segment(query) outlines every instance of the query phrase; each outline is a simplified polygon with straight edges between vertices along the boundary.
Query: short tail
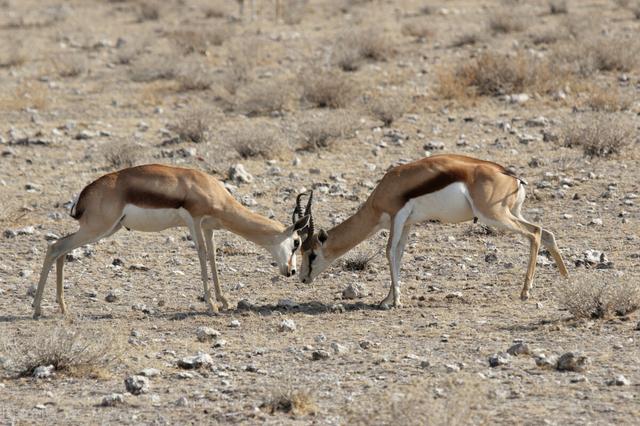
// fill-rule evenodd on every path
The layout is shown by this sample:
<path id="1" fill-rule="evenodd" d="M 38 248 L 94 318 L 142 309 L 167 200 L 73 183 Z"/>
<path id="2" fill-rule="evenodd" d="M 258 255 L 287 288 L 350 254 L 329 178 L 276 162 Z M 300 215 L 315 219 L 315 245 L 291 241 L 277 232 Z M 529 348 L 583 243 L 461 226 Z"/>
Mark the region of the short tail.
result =
<path id="1" fill-rule="evenodd" d="M 505 175 L 506 175 L 515 179 L 523 185 L 528 185 L 528 182 L 524 179 L 520 177 L 519 177 L 514 173 L 506 169 L 505 169 L 501 172 Z"/>
<path id="2" fill-rule="evenodd" d="M 83 207 L 78 205 L 79 204 L 80 196 L 82 194 L 78 194 L 75 198 L 72 205 L 69 213 L 71 217 L 77 220 L 79 220 L 82 216 L 84 212 L 84 208 Z"/>

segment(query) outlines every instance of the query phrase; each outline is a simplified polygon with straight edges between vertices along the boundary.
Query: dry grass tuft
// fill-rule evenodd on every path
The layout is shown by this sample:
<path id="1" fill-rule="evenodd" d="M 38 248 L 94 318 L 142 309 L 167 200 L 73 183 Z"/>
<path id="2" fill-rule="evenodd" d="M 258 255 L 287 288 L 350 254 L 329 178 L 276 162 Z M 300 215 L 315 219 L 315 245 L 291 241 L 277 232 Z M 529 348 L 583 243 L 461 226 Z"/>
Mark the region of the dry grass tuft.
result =
<path id="1" fill-rule="evenodd" d="M 267 80 L 259 80 L 243 89 L 239 94 L 237 104 L 237 109 L 242 112 L 251 116 L 266 115 L 274 115 L 286 110 L 297 93 L 295 81 L 291 81 L 291 79 L 271 79 Z"/>
<path id="2" fill-rule="evenodd" d="M 281 148 L 280 141 L 282 137 L 280 132 L 266 123 L 262 122 L 253 123 L 240 126 L 229 137 L 230 142 L 234 150 L 244 159 L 257 157 L 268 158 L 273 158 L 281 152 Z"/>
<path id="3" fill-rule="evenodd" d="M 469 45 L 474 45 L 479 42 L 479 37 L 477 34 L 469 33 L 468 34 L 464 34 L 454 40 L 451 46 L 452 47 L 457 48 Z"/>
<path id="4" fill-rule="evenodd" d="M 340 35 L 333 47 L 332 60 L 338 66 L 345 71 L 357 71 L 365 60 L 382 61 L 386 60 L 391 56 L 392 50 L 388 39 L 379 28 L 365 28 L 360 30 L 349 30 Z"/>
<path id="5" fill-rule="evenodd" d="M 401 31 L 403 35 L 413 37 L 419 41 L 423 41 L 428 38 L 433 36 L 433 32 L 430 26 L 427 21 L 423 20 L 414 20 L 404 24 Z"/>
<path id="6" fill-rule="evenodd" d="M 21 43 L 11 40 L 7 42 L 0 52 L 0 68 L 13 68 L 18 67 L 24 64 L 27 60 L 27 56 L 25 51 Z"/>
<path id="7" fill-rule="evenodd" d="M 563 140 L 564 146 L 571 147 L 578 147 L 582 148 L 585 156 L 592 157 L 602 157 L 607 158 L 621 153 L 625 147 L 633 143 L 635 127 L 632 121 L 621 116 L 608 113 L 590 113 L 584 114 L 567 123 L 563 130 Z"/>
<path id="8" fill-rule="evenodd" d="M 587 37 L 576 46 L 575 44 L 566 44 L 555 48 L 551 59 L 556 63 L 558 67 L 580 76 L 590 76 L 599 71 L 611 71 L 628 72 L 634 70 L 638 64 L 638 54 L 640 54 L 640 44 L 633 40 L 629 41 L 625 41 L 601 37 Z"/>
<path id="9" fill-rule="evenodd" d="M 561 14 L 567 14 L 568 12 L 568 8 L 566 0 L 552 0 L 550 1 L 549 2 L 549 12 L 554 15 Z"/>
<path id="10" fill-rule="evenodd" d="M 281 13 L 283 22 L 288 25 L 296 25 L 302 22 L 303 18 L 307 11 L 307 7 L 309 0 L 284 0 L 281 9 Z"/>
<path id="11" fill-rule="evenodd" d="M 139 158 L 140 147 L 136 144 L 122 143 L 117 143 L 106 147 L 104 154 L 106 161 L 107 159 L 108 164 L 111 169 L 119 169 L 133 166 L 140 163 Z"/>
<path id="12" fill-rule="evenodd" d="M 212 46 L 221 46 L 226 40 L 230 38 L 233 33 L 231 27 L 224 25 L 214 25 L 207 29 L 185 30 L 175 31 L 170 34 L 170 39 L 184 55 L 194 54 L 209 55 Z"/>
<path id="13" fill-rule="evenodd" d="M 521 31 L 525 28 L 525 22 L 523 18 L 512 13 L 499 12 L 492 15 L 489 19 L 488 26 L 490 30 L 494 33 L 499 34 L 504 34 Z"/>
<path id="14" fill-rule="evenodd" d="M 286 389 L 275 394 L 266 402 L 262 403 L 260 408 L 270 414 L 275 414 L 279 412 L 290 414 L 294 416 L 300 416 L 315 415 L 318 410 L 317 405 L 310 391 L 304 390 L 300 390 Z"/>
<path id="15" fill-rule="evenodd" d="M 167 58 L 161 58 L 149 56 L 137 62 L 133 66 L 130 73 L 131 80 L 135 82 L 150 82 L 158 80 L 173 80 L 176 76 L 176 68 L 175 61 Z"/>
<path id="16" fill-rule="evenodd" d="M 66 56 L 61 58 L 54 61 L 54 65 L 55 71 L 57 75 L 63 78 L 72 78 L 77 77 L 83 74 L 87 71 L 87 62 L 85 58 L 81 56 Z"/>
<path id="17" fill-rule="evenodd" d="M 345 258 L 342 264 L 343 270 L 351 272 L 365 271 L 368 267 L 370 263 L 377 254 L 369 255 L 364 253 L 359 253 L 346 258 Z"/>
<path id="18" fill-rule="evenodd" d="M 182 116 L 176 123 L 169 126 L 169 129 L 177 134 L 178 138 L 181 142 L 188 142 L 201 143 L 207 141 L 209 134 L 209 114 L 203 111 L 193 111 Z"/>
<path id="19" fill-rule="evenodd" d="M 355 89 L 353 81 L 341 73 L 336 71 L 311 68 L 302 71 L 298 78 L 302 90 L 301 97 L 302 100 L 314 106 L 322 108 L 341 108 L 345 107 L 352 101 L 355 96 Z"/>
<path id="20" fill-rule="evenodd" d="M 13 336 L 9 338 L 3 335 L 2 351 L 7 354 L 8 361 L 4 366 L 5 370 L 13 377 L 22 377 L 31 376 L 37 367 L 53 365 L 56 372 L 60 372 L 75 376 L 88 376 L 94 378 L 104 378 L 106 374 L 105 366 L 118 357 L 121 349 L 116 345 L 115 334 L 110 328 L 103 328 L 91 330 L 84 325 L 82 327 L 65 324 L 49 328 L 40 328 L 35 335 L 24 338 L 24 336 Z"/>
<path id="21" fill-rule="evenodd" d="M 201 91 L 208 90 L 213 85 L 213 78 L 210 71 L 206 67 L 204 64 L 194 61 L 189 61 L 181 64 L 177 68 L 175 77 L 178 83 L 179 87 L 178 86 L 179 91 Z"/>
<path id="22" fill-rule="evenodd" d="M 575 318 L 596 319 L 607 319 L 617 316 L 625 316 L 640 308 L 640 281 L 621 277 L 613 277 L 609 272 L 596 270 L 579 277 L 574 277 L 571 283 L 564 284 L 560 290 L 560 297 L 563 304 Z"/>
<path id="23" fill-rule="evenodd" d="M 594 111 L 605 112 L 615 112 L 628 110 L 631 106 L 633 102 L 633 98 L 625 93 L 616 86 L 614 87 L 603 87 L 595 85 L 589 88 L 585 104 Z"/>
<path id="24" fill-rule="evenodd" d="M 409 103 L 405 97 L 401 96 L 383 96 L 381 95 L 367 101 L 366 103 L 366 107 L 369 113 L 374 117 L 382 121 L 384 126 L 388 127 L 395 121 L 403 116 L 409 107 Z"/>
<path id="25" fill-rule="evenodd" d="M 302 122 L 300 126 L 300 130 L 302 135 L 303 149 L 311 151 L 330 147 L 334 142 L 340 138 L 347 138 L 352 137 L 356 129 L 354 124 L 358 119 L 348 112 L 343 110 L 338 110 L 317 115 Z"/>
<path id="26" fill-rule="evenodd" d="M 554 69 L 550 62 L 536 58 L 521 52 L 514 56 L 510 56 L 487 52 L 473 60 L 458 64 L 453 74 L 445 69 L 440 69 L 437 73 L 438 85 L 435 90 L 440 96 L 446 99 L 453 99 L 476 95 L 485 96 L 494 96 L 529 91 L 548 92 L 560 86 L 563 79 L 562 73 Z"/>
<path id="27" fill-rule="evenodd" d="M 160 9 L 157 3 L 148 1 L 144 1 L 139 3 L 138 12 L 138 22 L 152 21 L 156 21 L 160 19 Z"/>

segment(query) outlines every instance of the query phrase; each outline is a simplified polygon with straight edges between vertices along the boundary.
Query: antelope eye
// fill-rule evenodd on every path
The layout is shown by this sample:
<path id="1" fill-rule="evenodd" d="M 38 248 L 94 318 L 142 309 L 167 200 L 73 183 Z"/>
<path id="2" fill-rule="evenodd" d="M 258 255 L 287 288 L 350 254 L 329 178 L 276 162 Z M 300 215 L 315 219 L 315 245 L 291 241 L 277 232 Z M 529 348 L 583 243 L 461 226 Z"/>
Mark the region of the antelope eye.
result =
<path id="1" fill-rule="evenodd" d="M 317 257 L 315 253 L 312 252 L 309 256 L 309 262 L 312 263 L 313 263 L 313 262 L 316 258 Z"/>
<path id="2" fill-rule="evenodd" d="M 299 239 L 295 239 L 294 242 L 294 249 L 297 249 L 300 245 L 300 241 Z"/>

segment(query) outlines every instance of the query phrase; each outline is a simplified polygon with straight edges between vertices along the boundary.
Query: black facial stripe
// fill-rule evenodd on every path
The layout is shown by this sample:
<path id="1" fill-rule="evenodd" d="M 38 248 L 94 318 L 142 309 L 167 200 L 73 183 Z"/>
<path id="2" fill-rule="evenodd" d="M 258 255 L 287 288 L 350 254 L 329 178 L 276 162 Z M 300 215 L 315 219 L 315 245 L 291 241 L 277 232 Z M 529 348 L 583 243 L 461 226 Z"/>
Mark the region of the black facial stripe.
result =
<path id="1" fill-rule="evenodd" d="M 309 255 L 309 271 L 308 276 L 311 277 L 312 269 L 312 265 L 317 256 L 314 252 L 311 252 Z"/>

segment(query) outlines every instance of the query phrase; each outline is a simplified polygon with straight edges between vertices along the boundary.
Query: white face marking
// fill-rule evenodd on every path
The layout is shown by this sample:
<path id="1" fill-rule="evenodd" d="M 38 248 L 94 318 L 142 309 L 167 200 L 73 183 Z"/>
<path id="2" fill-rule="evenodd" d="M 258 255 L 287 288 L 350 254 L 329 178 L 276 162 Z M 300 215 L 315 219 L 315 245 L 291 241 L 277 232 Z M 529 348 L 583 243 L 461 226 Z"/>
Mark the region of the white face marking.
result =
<path id="1" fill-rule="evenodd" d="M 285 276 L 290 276 L 296 273 L 297 267 L 297 259 L 296 252 L 299 248 L 294 245 L 296 240 L 300 241 L 297 231 L 292 232 L 289 228 L 285 233 L 285 238 L 277 245 L 271 251 L 274 259 L 278 265 L 281 274 Z"/>
<path id="2" fill-rule="evenodd" d="M 128 203 L 123 210 L 123 216 L 122 225 L 128 229 L 146 232 L 158 232 L 168 228 L 182 226 L 186 225 L 180 214 L 180 209 L 170 209 L 164 208 L 160 209 L 142 208 Z"/>
<path id="3" fill-rule="evenodd" d="M 466 185 L 460 182 L 456 182 L 447 186 L 441 190 L 412 199 L 410 202 L 414 203 L 411 213 L 407 220 L 408 224 L 418 223 L 428 220 L 437 220 L 443 223 L 457 223 L 471 220 L 474 216 L 472 205 L 470 203 L 470 197 Z"/>

